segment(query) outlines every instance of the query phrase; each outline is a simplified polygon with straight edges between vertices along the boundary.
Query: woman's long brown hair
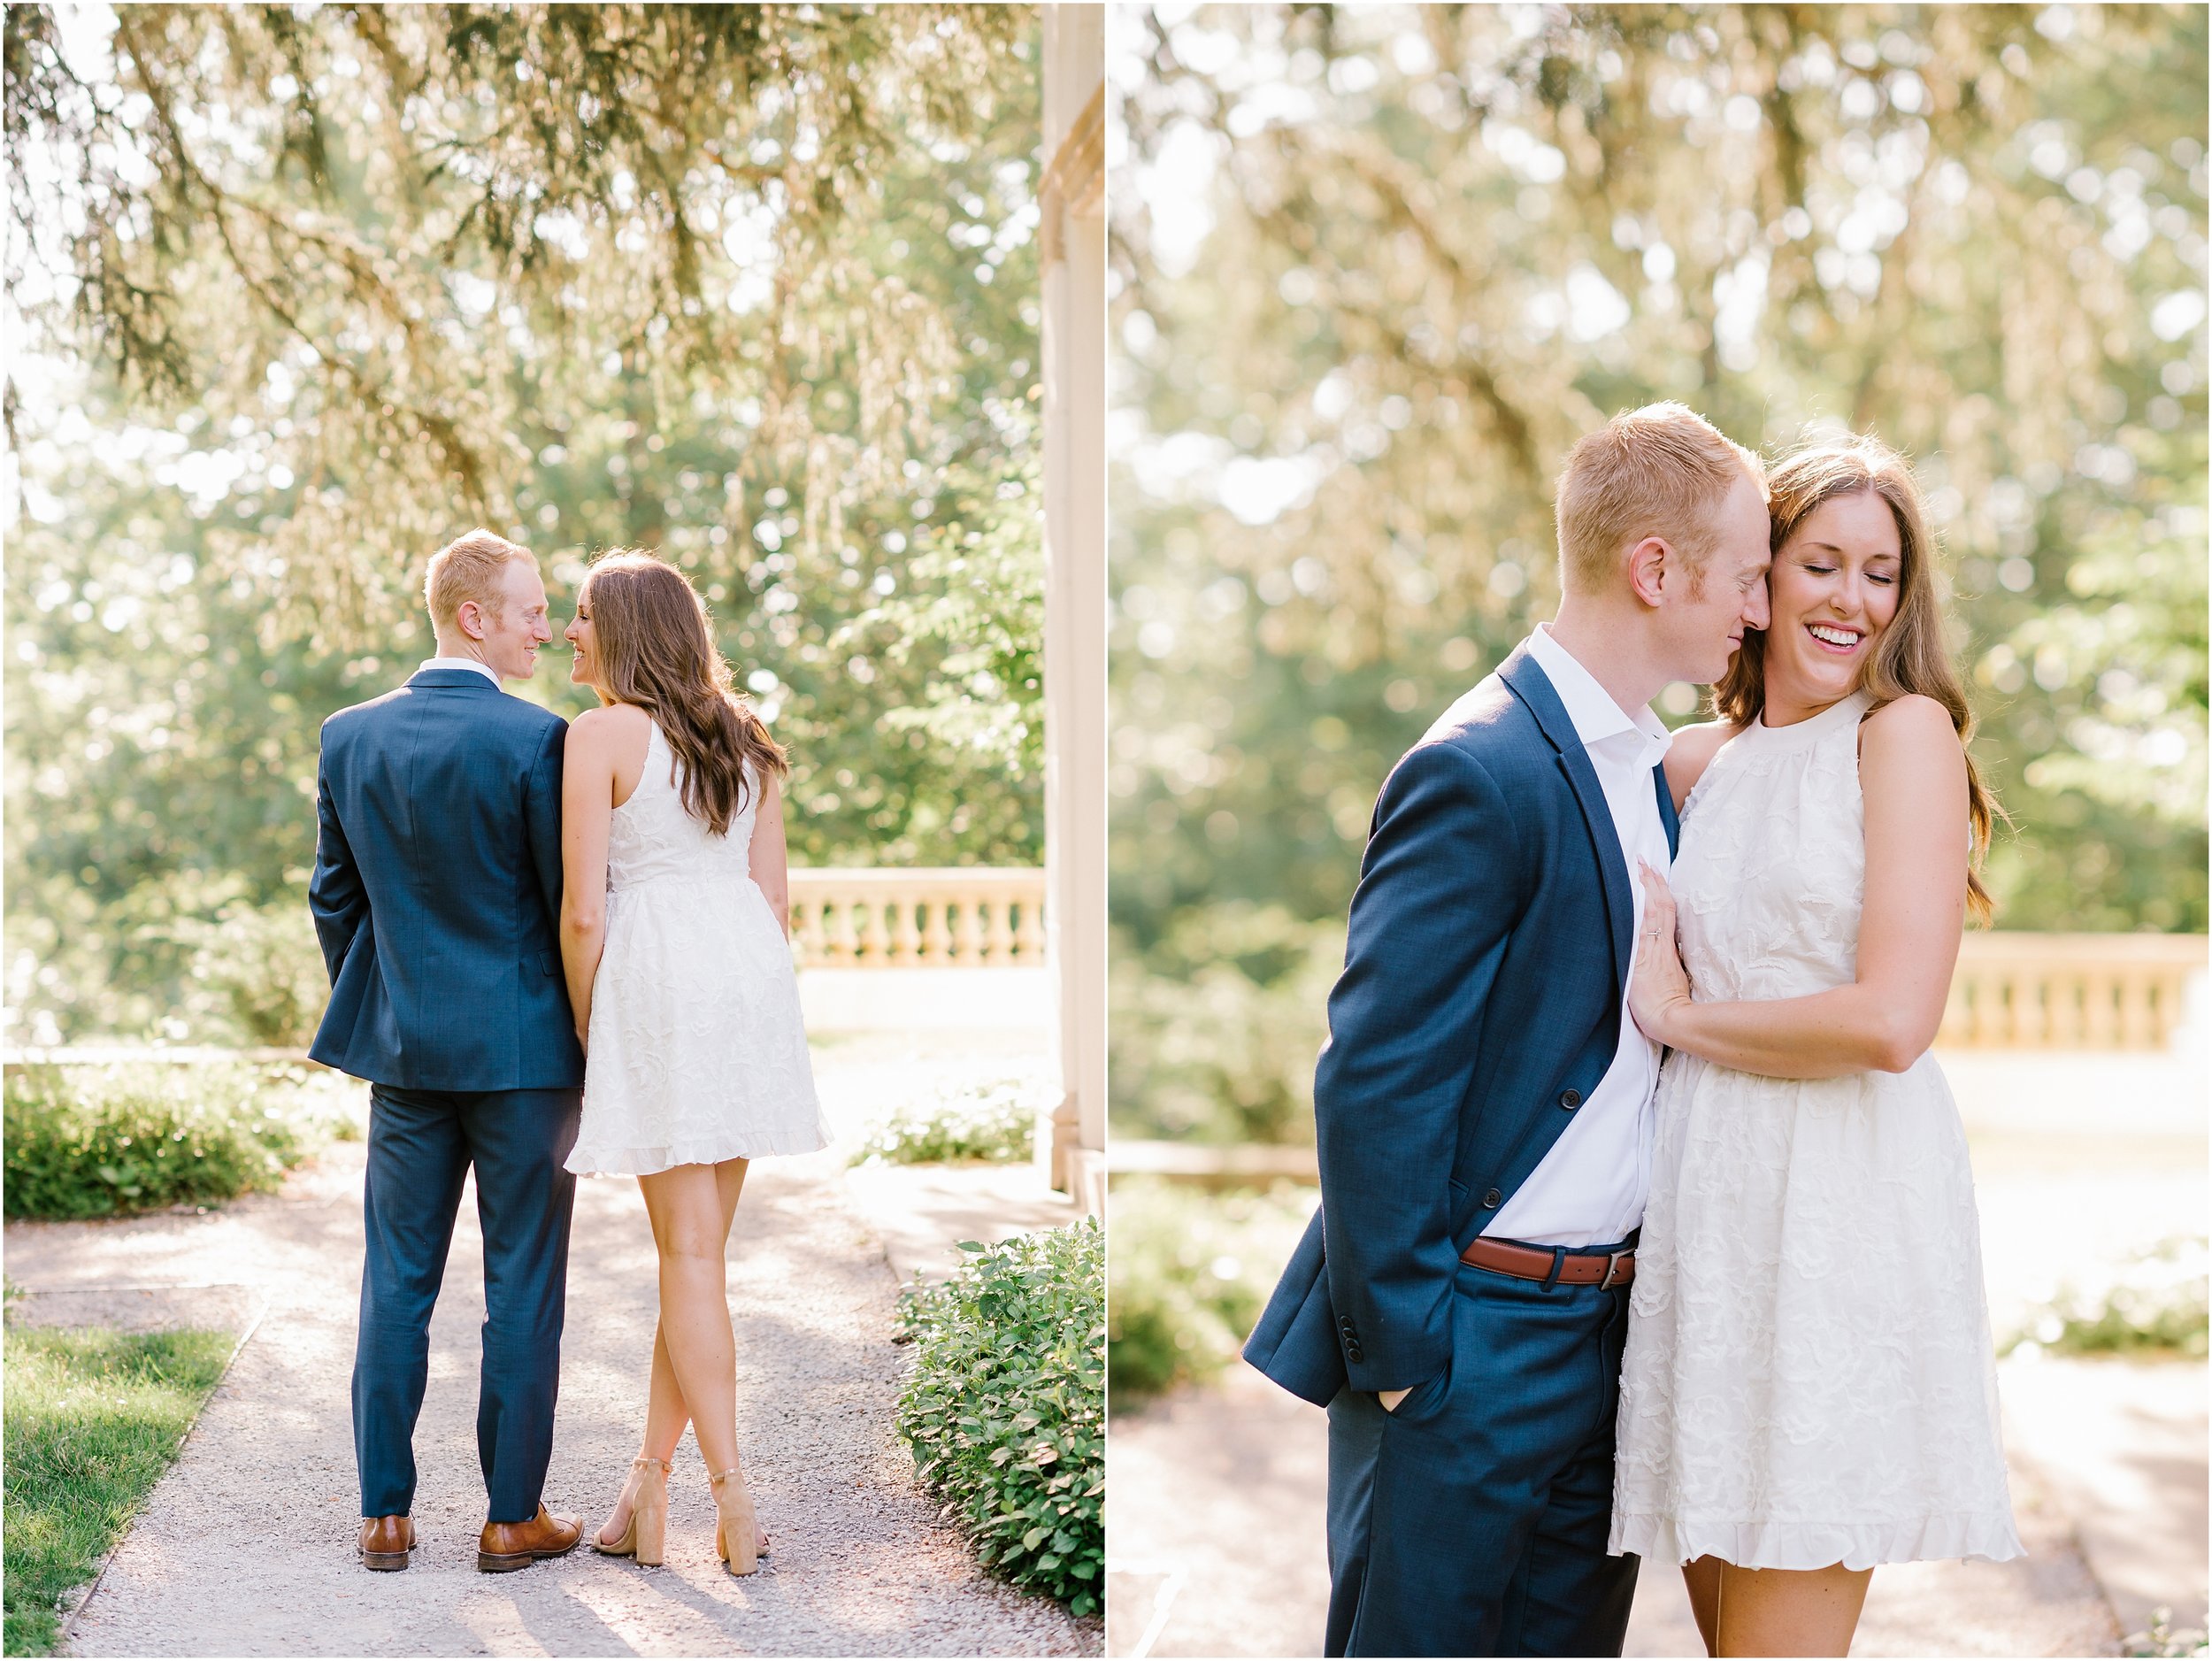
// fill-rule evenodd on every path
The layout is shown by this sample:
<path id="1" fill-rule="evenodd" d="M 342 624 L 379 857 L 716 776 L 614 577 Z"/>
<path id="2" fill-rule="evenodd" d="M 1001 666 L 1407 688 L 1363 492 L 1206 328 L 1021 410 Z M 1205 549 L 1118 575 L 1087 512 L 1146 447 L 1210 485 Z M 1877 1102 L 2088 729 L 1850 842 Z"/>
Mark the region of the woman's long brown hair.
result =
<path id="1" fill-rule="evenodd" d="M 641 550 L 614 550 L 603 554 L 588 568 L 577 599 L 591 622 L 602 702 L 638 705 L 654 719 L 682 765 L 682 804 L 718 834 L 725 834 L 747 804 L 746 765 L 758 779 L 787 774 L 788 760 L 757 715 L 734 689 L 732 670 L 714 643 L 705 604 L 683 573 L 667 562 Z"/>
<path id="2" fill-rule="evenodd" d="M 1846 495 L 1871 490 L 1887 504 L 1898 528 L 1902 558 L 1897 612 L 1875 642 L 1858 682 L 1876 710 L 1908 694 L 1929 696 L 1947 709 L 1966 756 L 1970 830 L 1967 904 L 1975 918 L 1986 925 L 1994 907 L 1979 875 L 1996 820 L 2008 817 L 1981 778 L 1970 751 L 1974 719 L 1959 675 L 1944 642 L 1941 603 L 1921 491 L 1906 458 L 1870 435 L 1843 440 L 1811 442 L 1784 458 L 1767 475 L 1772 550 L 1777 557 L 1807 517 L 1823 504 Z M 1740 727 L 1760 720 L 1765 702 L 1764 633 L 1747 629 L 1724 677 L 1713 690 L 1714 708 L 1720 717 Z"/>

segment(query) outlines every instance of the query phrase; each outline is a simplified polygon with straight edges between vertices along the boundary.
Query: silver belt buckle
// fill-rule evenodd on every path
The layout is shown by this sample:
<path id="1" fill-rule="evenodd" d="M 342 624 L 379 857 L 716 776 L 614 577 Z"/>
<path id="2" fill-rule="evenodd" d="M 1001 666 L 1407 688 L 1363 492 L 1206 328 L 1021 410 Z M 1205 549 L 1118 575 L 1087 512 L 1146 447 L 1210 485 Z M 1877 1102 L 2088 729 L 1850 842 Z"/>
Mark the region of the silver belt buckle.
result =
<path id="1" fill-rule="evenodd" d="M 1632 1256 L 1633 1247 L 1626 1250 L 1608 1253 L 1608 1266 L 1604 1276 L 1599 1284 L 1599 1290 L 1609 1289 L 1615 1281 L 1615 1278 L 1623 1259 Z"/>

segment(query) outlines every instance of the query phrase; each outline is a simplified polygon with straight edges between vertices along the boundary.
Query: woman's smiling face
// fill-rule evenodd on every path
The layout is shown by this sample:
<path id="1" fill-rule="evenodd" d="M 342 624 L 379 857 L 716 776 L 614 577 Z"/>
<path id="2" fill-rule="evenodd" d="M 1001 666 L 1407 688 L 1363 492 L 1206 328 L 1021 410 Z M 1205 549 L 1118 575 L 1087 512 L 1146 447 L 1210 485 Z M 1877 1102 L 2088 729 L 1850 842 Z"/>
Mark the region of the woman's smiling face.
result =
<path id="1" fill-rule="evenodd" d="M 598 684 L 598 673 L 593 652 L 594 636 L 587 596 L 579 594 L 574 619 L 565 631 L 565 637 L 574 650 L 572 669 L 572 682 L 596 688 Z"/>
<path id="2" fill-rule="evenodd" d="M 1886 499 L 1872 489 L 1860 489 L 1831 498 L 1807 514 L 1774 558 L 1769 576 L 1771 611 L 1763 662 L 1768 703 L 1810 714 L 1855 691 L 1874 642 L 1897 615 L 1902 575 L 1902 552 L 1898 524 Z"/>

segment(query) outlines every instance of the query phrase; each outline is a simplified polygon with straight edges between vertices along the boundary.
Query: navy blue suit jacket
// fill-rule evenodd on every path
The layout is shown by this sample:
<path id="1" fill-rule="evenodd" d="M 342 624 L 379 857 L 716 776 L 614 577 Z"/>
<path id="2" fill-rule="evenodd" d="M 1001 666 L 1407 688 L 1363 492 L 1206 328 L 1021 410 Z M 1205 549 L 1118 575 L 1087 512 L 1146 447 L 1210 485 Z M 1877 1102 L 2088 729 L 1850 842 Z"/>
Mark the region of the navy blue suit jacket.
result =
<path id="1" fill-rule="evenodd" d="M 584 1073 L 559 957 L 561 781 L 566 722 L 470 670 L 421 670 L 401 689 L 331 716 L 322 727 L 318 799 L 320 833 L 309 897 L 334 992 L 310 1051 L 316 1060 L 358 1077 L 399 1088 L 468 1092 L 579 1087 Z"/>
<path id="2" fill-rule="evenodd" d="M 1595 773 L 1565 710 L 1540 666 L 1521 650 L 1453 707 L 1394 769 L 1379 798 L 1350 913 L 1346 965 L 1329 998 L 1329 1033 L 1314 1081 L 1322 1203 L 1244 1349 L 1245 1358 L 1294 1393 L 1324 1406 L 1346 1385 L 1361 1392 L 1413 1387 L 1441 1373 L 1450 1352 L 1450 1303 L 1459 1254 L 1539 1164 L 1607 1071 L 1620 1039 L 1620 1001 L 1632 959 L 1633 900 L 1617 834 Z M 1654 783 L 1671 848 L 1678 825 L 1661 768 Z"/>

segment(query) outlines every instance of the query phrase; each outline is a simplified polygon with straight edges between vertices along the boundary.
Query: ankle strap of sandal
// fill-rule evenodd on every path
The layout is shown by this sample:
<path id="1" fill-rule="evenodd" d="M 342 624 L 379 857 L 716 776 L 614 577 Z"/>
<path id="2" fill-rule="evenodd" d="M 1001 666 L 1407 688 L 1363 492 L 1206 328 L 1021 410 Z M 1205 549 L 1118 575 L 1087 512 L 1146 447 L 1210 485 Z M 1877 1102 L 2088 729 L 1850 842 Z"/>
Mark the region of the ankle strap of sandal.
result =
<path id="1" fill-rule="evenodd" d="M 634 1470 L 645 1467 L 654 1468 L 665 1477 L 672 1470 L 672 1461 L 665 1459 L 657 1459 L 647 1457 L 639 1457 L 633 1460 L 631 1467 Z"/>

